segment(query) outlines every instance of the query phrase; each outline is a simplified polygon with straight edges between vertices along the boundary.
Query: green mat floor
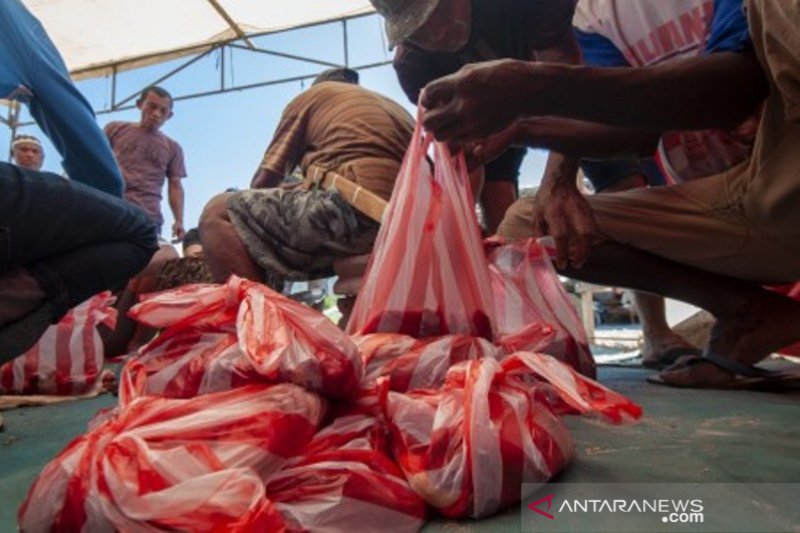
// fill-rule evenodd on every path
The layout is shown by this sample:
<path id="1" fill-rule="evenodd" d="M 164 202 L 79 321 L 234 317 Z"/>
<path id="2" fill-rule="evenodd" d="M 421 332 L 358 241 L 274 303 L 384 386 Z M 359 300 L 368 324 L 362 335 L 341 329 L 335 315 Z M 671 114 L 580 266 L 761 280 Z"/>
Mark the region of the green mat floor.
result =
<path id="1" fill-rule="evenodd" d="M 614 427 L 592 420 L 572 418 L 567 421 L 577 442 L 577 459 L 557 481 L 564 482 L 800 482 L 800 393 L 777 394 L 739 391 L 680 390 L 647 384 L 644 379 L 648 371 L 636 368 L 601 367 L 600 378 L 605 384 L 639 402 L 645 410 L 645 417 L 637 424 Z M 39 408 L 24 408 L 2 412 L 6 428 L 0 435 L 0 532 L 16 530 L 16 512 L 34 478 L 44 465 L 73 438 L 85 431 L 86 423 L 99 408 L 113 405 L 117 400 L 109 395 L 93 399 Z M 520 531 L 519 510 L 513 509 L 492 518 L 476 521 L 451 522 L 437 521 L 428 524 L 425 531 Z"/>

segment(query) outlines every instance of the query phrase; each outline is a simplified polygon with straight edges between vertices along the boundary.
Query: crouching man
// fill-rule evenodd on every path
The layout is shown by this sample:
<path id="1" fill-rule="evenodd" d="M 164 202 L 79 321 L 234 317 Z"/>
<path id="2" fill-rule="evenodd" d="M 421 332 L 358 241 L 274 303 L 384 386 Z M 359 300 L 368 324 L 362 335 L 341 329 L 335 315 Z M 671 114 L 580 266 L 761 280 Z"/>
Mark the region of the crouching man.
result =
<path id="1" fill-rule="evenodd" d="M 311 184 L 317 177 L 335 175 L 388 201 L 414 129 L 413 119 L 400 105 L 385 97 L 359 86 L 357 72 L 341 68 L 321 73 L 309 89 L 294 99 L 285 109 L 272 141 L 253 179 L 250 190 L 222 194 L 209 201 L 201 218 L 200 232 L 206 258 L 216 281 L 221 282 L 232 274 L 263 282 L 280 292 L 284 281 L 298 281 L 333 276 L 333 261 L 370 252 L 380 225 L 353 208 L 337 190 L 321 190 Z M 306 179 L 297 186 L 281 185 L 298 165 Z"/>

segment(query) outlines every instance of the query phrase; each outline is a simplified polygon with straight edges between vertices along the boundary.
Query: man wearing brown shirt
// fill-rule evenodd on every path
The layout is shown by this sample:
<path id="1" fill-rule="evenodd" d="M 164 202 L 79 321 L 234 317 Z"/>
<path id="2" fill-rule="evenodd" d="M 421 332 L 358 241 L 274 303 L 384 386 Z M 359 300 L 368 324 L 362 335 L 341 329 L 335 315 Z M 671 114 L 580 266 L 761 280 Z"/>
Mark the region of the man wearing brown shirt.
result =
<path id="1" fill-rule="evenodd" d="M 285 109 L 272 141 L 253 179 L 251 190 L 224 194 L 212 199 L 206 207 L 201 220 L 200 233 L 207 259 L 216 280 L 222 281 L 232 274 L 263 281 L 280 291 L 285 281 L 321 278 L 333 275 L 332 265 L 335 260 L 370 252 L 379 226 L 347 204 L 337 192 L 318 190 L 310 186 L 308 181 L 299 187 L 279 186 L 298 166 L 304 176 L 311 177 L 312 172 L 333 172 L 388 201 L 414 128 L 412 118 L 400 105 L 385 97 L 357 85 L 357 73 L 348 69 L 335 69 L 321 74 L 310 88 L 291 102 Z"/>

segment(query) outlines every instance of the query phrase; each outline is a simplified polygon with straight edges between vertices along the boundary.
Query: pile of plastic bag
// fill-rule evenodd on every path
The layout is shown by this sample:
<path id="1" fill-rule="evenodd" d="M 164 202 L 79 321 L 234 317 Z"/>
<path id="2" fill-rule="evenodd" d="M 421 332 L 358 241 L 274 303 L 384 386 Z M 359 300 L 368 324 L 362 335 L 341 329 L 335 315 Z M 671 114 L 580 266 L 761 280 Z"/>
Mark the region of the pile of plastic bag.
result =
<path id="1" fill-rule="evenodd" d="M 480 239 L 462 162 L 453 164 L 444 146 L 435 145 L 437 170 L 434 174 L 423 156 L 431 141 L 417 132 L 403 168 L 347 333 L 336 328 L 326 317 L 259 284 L 233 277 L 225 285 L 195 285 L 150 296 L 131 311 L 134 318 L 163 332 L 127 362 L 122 372 L 119 408 L 98 417 L 85 435 L 75 440 L 45 468 L 31 489 L 18 517 L 22 531 L 162 531 L 166 530 L 219 531 L 416 531 L 431 517 L 484 517 L 519 502 L 521 483 L 545 483 L 571 463 L 576 450 L 561 415 L 590 415 L 614 424 L 640 417 L 641 408 L 592 380 L 594 367 L 580 323 L 543 249 L 535 242 L 490 245 L 486 254 Z"/>
<path id="2" fill-rule="evenodd" d="M 123 368 L 119 401 L 123 407 L 138 397 L 155 394 L 175 398 L 189 398 L 201 394 L 225 390 L 250 383 L 292 382 L 332 398 L 345 398 L 352 395 L 362 376 L 361 363 L 356 344 L 321 313 L 310 313 L 306 306 L 281 295 L 258 283 L 232 277 L 226 285 L 193 285 L 159 294 L 134 307 L 130 315 L 148 327 L 163 328 L 163 332 Z"/>

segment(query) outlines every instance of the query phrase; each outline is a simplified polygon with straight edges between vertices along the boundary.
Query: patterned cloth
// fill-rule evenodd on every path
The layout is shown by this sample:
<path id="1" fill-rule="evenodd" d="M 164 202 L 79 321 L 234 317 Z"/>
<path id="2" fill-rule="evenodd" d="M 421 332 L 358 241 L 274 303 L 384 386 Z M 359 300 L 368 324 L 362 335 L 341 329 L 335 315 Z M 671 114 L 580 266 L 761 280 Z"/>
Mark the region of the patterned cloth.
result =
<path id="1" fill-rule="evenodd" d="M 158 275 L 156 282 L 156 291 L 160 291 L 180 287 L 185 285 L 203 283 L 214 283 L 214 279 L 206 260 L 200 257 L 183 257 L 169 260 L 165 262 Z"/>
<path id="2" fill-rule="evenodd" d="M 741 52 L 751 49 L 742 0 L 651 0 L 632 2 L 621 0 L 580 0 L 573 21 L 585 64 L 606 67 L 644 67 L 692 57 L 720 52 Z M 751 146 L 726 132 L 715 130 L 698 131 L 671 131 L 663 133 L 658 149 L 659 161 L 670 183 L 681 182 L 713 175 L 723 172 L 749 157 Z M 600 163 L 612 169 L 619 165 L 617 159 Z M 625 169 L 617 169 L 623 178 Z"/>
<path id="3" fill-rule="evenodd" d="M 277 188 L 253 190 L 231 193 L 228 199 L 228 212 L 238 234 L 254 261 L 265 270 L 265 283 L 277 291 L 282 290 L 284 281 L 295 281 L 329 277 L 333 275 L 333 262 L 339 259 L 370 252 L 379 228 L 378 224 L 357 212 L 341 198 L 337 191 L 286 189 Z"/>

